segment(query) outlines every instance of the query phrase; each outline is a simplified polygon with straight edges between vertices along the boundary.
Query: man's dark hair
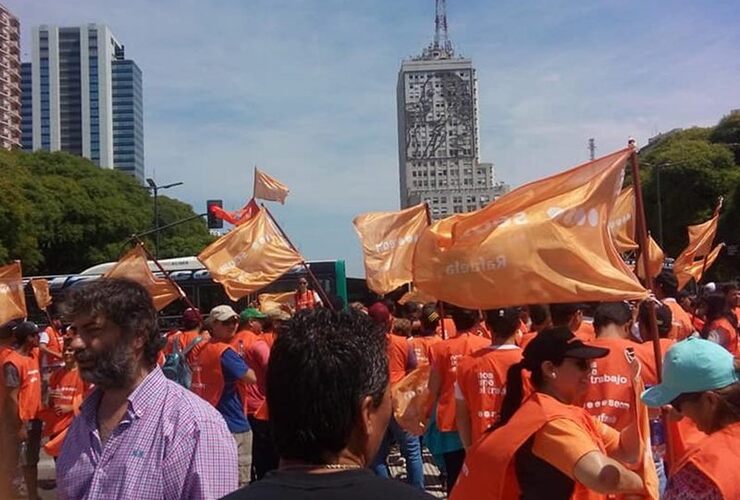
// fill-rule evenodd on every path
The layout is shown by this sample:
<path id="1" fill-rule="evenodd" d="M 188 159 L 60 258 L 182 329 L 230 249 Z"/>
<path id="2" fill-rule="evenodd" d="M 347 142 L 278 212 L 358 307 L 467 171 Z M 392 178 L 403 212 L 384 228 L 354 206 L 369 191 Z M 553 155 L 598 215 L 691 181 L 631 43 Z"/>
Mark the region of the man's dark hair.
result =
<path id="1" fill-rule="evenodd" d="M 668 297 L 676 298 L 678 291 L 678 281 L 676 276 L 672 270 L 667 269 L 663 269 L 657 277 L 656 276 L 655 282 L 662 290 L 664 294 Z"/>
<path id="2" fill-rule="evenodd" d="M 655 304 L 655 309 L 658 333 L 660 338 L 666 338 L 671 330 L 673 317 L 671 309 L 667 305 L 660 303 L 662 304 Z M 643 301 L 639 306 L 638 315 L 638 322 L 649 330 L 649 305 L 647 301 Z M 653 339 L 642 339 L 645 341 Z"/>
<path id="3" fill-rule="evenodd" d="M 498 339 L 506 339 L 514 335 L 521 323 L 520 316 L 520 308 L 516 307 L 505 308 L 489 310 L 485 312 L 486 323 L 491 330 L 492 335 Z"/>
<path id="4" fill-rule="evenodd" d="M 457 331 L 461 332 L 472 329 L 479 321 L 479 315 L 478 311 L 456 307 L 451 310 L 451 315 Z"/>
<path id="5" fill-rule="evenodd" d="M 354 311 L 332 312 L 326 309 L 317 309 L 297 316 L 285 323 L 285 328 L 277 338 L 271 351 L 266 383 L 266 394 L 276 446 L 282 458 L 301 460 L 313 464 L 325 464 L 329 458 L 345 448 L 361 416 L 361 401 L 370 395 L 375 408 L 381 404 L 389 382 L 388 365 L 384 329 L 365 315 Z"/>
<path id="6" fill-rule="evenodd" d="M 83 314 L 100 315 L 121 328 L 122 340 L 127 341 L 139 336 L 144 337 L 145 341 L 143 354 L 145 363 L 151 366 L 155 365 L 159 352 L 166 342 L 157 329 L 157 314 L 150 293 L 140 284 L 126 278 L 100 278 L 69 289 L 65 294 L 61 308 L 62 314 L 68 322 Z"/>
<path id="7" fill-rule="evenodd" d="M 632 318 L 631 310 L 628 304 L 624 302 L 606 302 L 598 305 L 594 313 L 593 321 L 593 325 L 597 332 L 601 329 L 613 324 L 620 326 L 626 325 Z"/>
<path id="8" fill-rule="evenodd" d="M 552 322 L 554 326 L 563 326 L 568 324 L 572 318 L 578 311 L 583 309 L 582 304 L 570 303 L 554 303 L 549 306 Z"/>
<path id="9" fill-rule="evenodd" d="M 541 325 L 547 322 L 550 317 L 550 311 L 548 305 L 544 304 L 533 304 L 528 306 L 529 315 L 533 325 Z"/>

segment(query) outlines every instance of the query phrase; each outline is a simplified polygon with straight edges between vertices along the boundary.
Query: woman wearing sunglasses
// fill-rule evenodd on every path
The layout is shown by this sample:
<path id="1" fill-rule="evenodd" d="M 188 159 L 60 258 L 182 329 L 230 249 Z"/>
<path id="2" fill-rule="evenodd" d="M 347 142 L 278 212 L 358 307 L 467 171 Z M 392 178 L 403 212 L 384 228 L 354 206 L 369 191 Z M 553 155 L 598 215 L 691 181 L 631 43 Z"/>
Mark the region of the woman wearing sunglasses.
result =
<path id="1" fill-rule="evenodd" d="M 590 416 L 580 405 L 590 382 L 591 360 L 607 356 L 609 349 L 587 345 L 575 337 L 567 327 L 557 327 L 543 331 L 525 347 L 522 361 L 512 366 L 507 373 L 506 395 L 503 402 L 500 420 L 492 431 L 471 447 L 461 474 L 451 496 L 452 500 L 467 499 L 570 499 L 597 499 L 611 493 L 642 493 L 643 485 L 639 476 L 621 463 L 638 461 L 639 437 L 635 426 L 628 426 L 620 433 Z M 523 370 L 528 372 L 534 391 L 523 403 Z M 639 375 L 639 363 L 633 361 L 633 378 Z"/>
<path id="2" fill-rule="evenodd" d="M 696 338 L 690 338 L 674 345 L 666 354 L 663 366 L 662 383 L 652 387 L 643 393 L 642 399 L 648 406 L 659 407 L 669 404 L 675 412 L 692 420 L 708 437 L 686 453 L 673 469 L 664 498 L 670 500 L 685 499 L 700 500 L 740 498 L 740 483 L 737 479 L 737 470 L 740 463 L 740 383 L 733 356 L 721 346 L 710 341 Z"/>

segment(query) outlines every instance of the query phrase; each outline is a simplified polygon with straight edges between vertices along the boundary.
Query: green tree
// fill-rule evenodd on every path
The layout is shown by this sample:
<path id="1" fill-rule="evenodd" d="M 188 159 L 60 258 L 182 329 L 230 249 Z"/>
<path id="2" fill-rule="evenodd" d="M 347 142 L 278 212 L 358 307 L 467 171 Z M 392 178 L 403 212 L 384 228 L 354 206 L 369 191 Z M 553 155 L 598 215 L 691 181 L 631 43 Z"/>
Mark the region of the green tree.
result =
<path id="1" fill-rule="evenodd" d="M 0 198 L 0 259 L 4 262 L 14 259 L 22 259 L 25 274 L 57 274 L 78 272 L 87 267 L 106 261 L 116 260 L 124 249 L 126 240 L 132 235 L 153 228 L 153 204 L 149 191 L 129 176 L 116 170 L 99 168 L 87 160 L 65 153 L 32 152 L 0 152 L 0 186 L 3 194 Z M 201 219 L 190 223 L 170 229 L 161 236 L 162 243 L 170 255 L 191 255 L 213 240 Z M 195 214 L 188 205 L 160 196 L 160 206 L 166 206 L 173 215 L 184 218 Z M 162 215 L 162 222 L 174 222 Z"/>
<path id="2" fill-rule="evenodd" d="M 740 111 L 735 111 L 722 118 L 716 127 L 712 131 L 708 139 L 714 143 L 719 143 L 727 145 L 734 153 L 736 164 L 740 165 Z"/>

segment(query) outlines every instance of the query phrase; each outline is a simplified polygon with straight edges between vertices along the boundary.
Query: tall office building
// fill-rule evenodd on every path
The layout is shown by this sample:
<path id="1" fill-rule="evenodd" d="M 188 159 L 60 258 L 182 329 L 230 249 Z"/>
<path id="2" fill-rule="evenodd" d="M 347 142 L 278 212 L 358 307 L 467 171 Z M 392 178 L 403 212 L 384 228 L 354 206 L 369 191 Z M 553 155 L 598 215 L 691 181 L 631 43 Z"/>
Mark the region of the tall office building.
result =
<path id="1" fill-rule="evenodd" d="M 405 208 L 425 201 L 429 203 L 432 218 L 436 220 L 457 213 L 468 212 L 483 207 L 507 191 L 509 186 L 495 180 L 493 164 L 480 162 L 478 110 L 478 93 L 476 73 L 470 59 L 455 56 L 451 43 L 447 37 L 447 24 L 444 0 L 437 0 L 435 40 L 417 57 L 403 61 L 398 75 L 397 92 L 400 191 L 401 207 Z"/>
<path id="2" fill-rule="evenodd" d="M 0 5 L 0 147 L 7 149 L 17 148 L 21 146 L 21 116 L 20 61 L 20 25 L 18 19 L 4 6 Z"/>
<path id="3" fill-rule="evenodd" d="M 143 108 L 141 71 L 133 61 L 125 59 L 124 46 L 118 42 L 105 24 L 90 24 L 77 27 L 59 27 L 43 25 L 32 29 L 33 47 L 30 78 L 31 98 L 31 111 L 22 113 L 31 117 L 31 149 L 61 150 L 86 157 L 100 167 L 121 169 L 134 176 L 140 181 L 144 180 L 143 133 Z"/>

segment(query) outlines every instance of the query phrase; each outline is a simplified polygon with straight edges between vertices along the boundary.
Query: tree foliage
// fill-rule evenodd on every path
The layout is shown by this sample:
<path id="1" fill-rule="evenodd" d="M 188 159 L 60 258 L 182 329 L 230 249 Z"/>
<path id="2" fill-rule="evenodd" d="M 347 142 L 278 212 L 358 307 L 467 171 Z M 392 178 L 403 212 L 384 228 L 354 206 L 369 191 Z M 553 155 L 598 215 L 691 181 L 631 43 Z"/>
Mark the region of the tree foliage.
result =
<path id="1" fill-rule="evenodd" d="M 2 151 L 0 158 L 0 263 L 15 259 L 23 260 L 24 274 L 50 274 L 73 273 L 102 262 L 116 260 L 126 247 L 126 240 L 133 234 L 153 228 L 153 201 L 149 191 L 128 175 L 115 170 L 98 168 L 88 160 L 64 153 Z M 195 254 L 213 239 L 202 220 L 195 220 L 164 231 L 161 237 L 160 258 Z M 191 207 L 181 202 L 160 196 L 160 226 L 195 214 Z M 152 249 L 151 241 L 146 245 Z"/>

